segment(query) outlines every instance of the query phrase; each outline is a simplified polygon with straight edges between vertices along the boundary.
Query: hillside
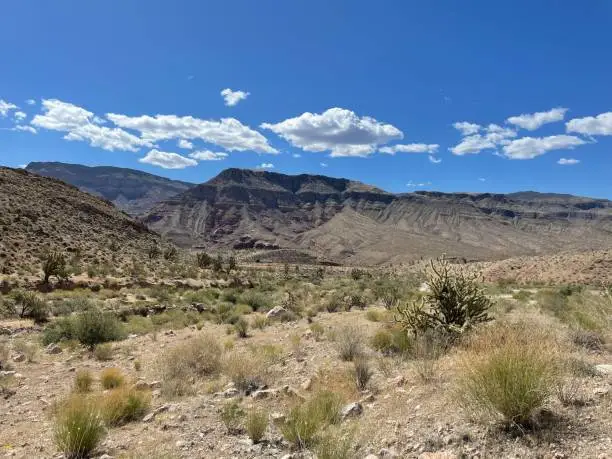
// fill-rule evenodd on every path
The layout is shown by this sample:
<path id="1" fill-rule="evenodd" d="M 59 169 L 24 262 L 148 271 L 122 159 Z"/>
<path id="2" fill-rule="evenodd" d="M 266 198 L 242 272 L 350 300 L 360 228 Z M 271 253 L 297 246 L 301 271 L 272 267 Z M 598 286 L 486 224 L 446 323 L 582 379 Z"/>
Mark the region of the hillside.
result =
<path id="1" fill-rule="evenodd" d="M 269 249 L 280 248 L 302 250 L 323 255 L 334 261 L 357 264 L 378 264 L 388 262 L 403 262 L 440 254 L 471 259 L 498 259 L 521 255 L 545 254 L 565 250 L 604 249 L 612 247 L 612 202 L 606 200 L 530 192 L 508 194 L 484 194 L 424 192 L 395 195 L 355 181 L 305 174 L 292 176 L 264 171 L 228 169 L 209 181 L 188 190 L 155 206 L 145 219 L 149 226 L 185 247 L 210 246 L 240 249 L 252 248 Z"/>
<path id="2" fill-rule="evenodd" d="M 159 243 L 159 237 L 108 202 L 83 192 L 72 186 L 57 180 L 36 175 L 20 169 L 0 168 L 0 274 L 36 272 L 40 265 L 39 256 L 47 249 L 59 250 L 69 255 L 74 260 L 79 259 L 82 266 L 87 266 L 108 264 L 117 267 L 124 262 L 146 257 L 146 249 L 154 243 Z"/>
<path id="3" fill-rule="evenodd" d="M 33 162 L 27 165 L 26 170 L 40 175 L 56 178 L 73 185 L 82 190 L 113 202 L 117 207 L 131 215 L 137 216 L 146 213 L 153 205 L 178 194 L 192 187 L 194 184 L 173 180 L 136 170 L 116 167 L 104 166 L 91 167 L 81 165 L 56 162 Z"/>

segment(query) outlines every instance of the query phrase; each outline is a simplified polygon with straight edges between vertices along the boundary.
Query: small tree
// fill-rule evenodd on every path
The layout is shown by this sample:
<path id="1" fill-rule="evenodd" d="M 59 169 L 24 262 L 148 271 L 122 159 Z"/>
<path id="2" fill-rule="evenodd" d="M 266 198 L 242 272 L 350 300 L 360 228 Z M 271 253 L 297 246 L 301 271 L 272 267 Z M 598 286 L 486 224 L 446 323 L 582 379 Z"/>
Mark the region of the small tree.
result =
<path id="1" fill-rule="evenodd" d="M 199 268 L 204 269 L 209 267 L 213 262 L 213 261 L 212 257 L 205 252 L 201 252 L 196 254 L 196 264 Z"/>
<path id="2" fill-rule="evenodd" d="M 20 318 L 30 318 L 36 323 L 42 323 L 46 322 L 48 314 L 48 309 L 45 301 L 33 292 L 22 291 L 18 291 L 13 294 L 14 307 L 15 313 L 19 315 Z"/>
<path id="3" fill-rule="evenodd" d="M 43 256 L 42 265 L 42 269 L 44 274 L 43 283 L 48 284 L 51 276 L 55 276 L 61 280 L 67 279 L 69 275 L 66 268 L 66 258 L 61 252 L 53 251 L 49 251 Z"/>
<path id="4" fill-rule="evenodd" d="M 447 259 L 442 257 L 435 261 L 431 261 L 429 270 L 426 274 L 428 291 L 421 299 L 397 308 L 396 320 L 406 329 L 416 334 L 427 329 L 440 329 L 452 335 L 456 335 L 477 324 L 491 320 L 488 311 L 492 305 L 491 301 L 477 282 L 479 273 L 469 273 L 463 269 L 453 269 Z"/>

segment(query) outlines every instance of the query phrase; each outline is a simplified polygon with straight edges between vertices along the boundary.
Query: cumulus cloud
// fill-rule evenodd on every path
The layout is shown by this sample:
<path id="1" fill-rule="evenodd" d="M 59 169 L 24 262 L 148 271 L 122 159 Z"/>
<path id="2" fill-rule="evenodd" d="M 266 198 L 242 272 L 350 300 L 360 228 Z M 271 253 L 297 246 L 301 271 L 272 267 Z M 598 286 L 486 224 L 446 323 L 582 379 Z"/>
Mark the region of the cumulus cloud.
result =
<path id="1" fill-rule="evenodd" d="M 350 110 L 339 108 L 332 108 L 320 114 L 307 112 L 297 117 L 291 118 L 278 123 L 263 123 L 260 127 L 270 130 L 283 138 L 295 146 L 310 152 L 321 152 L 330 151 L 332 157 L 350 156 L 355 157 L 366 157 L 373 153 L 379 145 L 383 145 L 393 140 L 402 139 L 403 135 L 402 131 L 392 125 L 380 122 L 373 118 L 366 116 L 360 117 Z"/>
<path id="2" fill-rule="evenodd" d="M 223 160 L 227 158 L 229 154 L 222 152 L 214 152 L 207 150 L 203 150 L 201 151 L 197 151 L 189 154 L 189 157 L 201 161 L 212 161 Z"/>
<path id="3" fill-rule="evenodd" d="M 34 105 L 36 104 L 36 100 L 32 99 L 28 99 L 25 101 L 27 105 Z"/>
<path id="4" fill-rule="evenodd" d="M 135 152 L 144 146 L 152 146 L 151 142 L 131 134 L 121 129 L 102 126 L 96 123 L 94 114 L 73 104 L 54 99 L 46 99 L 42 101 L 43 114 L 37 114 L 32 120 L 31 124 L 39 128 L 67 132 L 63 139 L 71 141 L 87 141 L 92 146 L 111 151 L 122 150 Z"/>
<path id="5" fill-rule="evenodd" d="M 238 104 L 242 100 L 246 99 L 250 94 L 249 92 L 241 91 L 242 90 L 234 91 L 229 88 L 225 88 L 220 93 L 224 100 L 226 106 L 234 106 Z"/>
<path id="6" fill-rule="evenodd" d="M 481 126 L 478 124 L 462 121 L 464 122 L 455 122 L 452 126 L 460 132 L 462 136 L 466 136 L 476 134 L 480 130 Z"/>
<path id="7" fill-rule="evenodd" d="M 429 160 L 431 163 L 438 164 L 442 162 L 442 159 L 440 158 L 438 158 L 432 155 L 429 155 Z"/>
<path id="8" fill-rule="evenodd" d="M 439 144 L 428 144 L 417 143 L 413 144 L 401 144 L 387 147 L 383 147 L 378 150 L 382 153 L 385 153 L 393 155 L 398 152 L 403 153 L 436 153 L 439 147 Z"/>
<path id="9" fill-rule="evenodd" d="M 2 99 L 0 99 L 0 116 L 2 117 L 6 117 L 11 110 L 14 110 L 19 108 L 17 105 L 7 102 Z"/>
<path id="10" fill-rule="evenodd" d="M 573 119 L 566 123 L 566 130 L 570 133 L 578 133 L 588 135 L 604 135 L 602 136 L 612 135 L 612 112 L 606 112 L 598 115 L 594 117 L 590 116 L 590 117 L 579 118 Z"/>
<path id="11" fill-rule="evenodd" d="M 145 157 L 139 159 L 138 162 L 154 165 L 166 169 L 181 169 L 197 165 L 197 161 L 194 159 L 187 158 L 176 153 L 159 151 L 154 148 L 147 153 Z"/>
<path id="12" fill-rule="evenodd" d="M 184 149 L 193 149 L 194 147 L 193 143 L 185 139 L 179 139 L 179 141 L 177 143 L 178 147 Z"/>
<path id="13" fill-rule="evenodd" d="M 121 114 L 108 113 L 107 118 L 121 128 L 138 131 L 144 139 L 151 142 L 174 139 L 183 139 L 187 140 L 200 139 L 208 143 L 220 146 L 229 151 L 254 151 L 260 153 L 278 153 L 278 151 L 269 145 L 267 139 L 260 133 L 252 129 L 233 118 L 224 118 L 219 121 L 201 119 L 190 116 L 162 115 L 151 116 L 147 115 L 132 117 Z"/>
<path id="14" fill-rule="evenodd" d="M 584 140 L 574 136 L 564 135 L 556 135 L 552 136 L 538 138 L 526 137 L 511 141 L 509 144 L 503 147 L 503 153 L 507 158 L 514 159 L 531 159 L 544 154 L 548 151 L 566 149 L 571 149 L 586 143 Z"/>
<path id="15" fill-rule="evenodd" d="M 23 121 L 27 116 L 26 112 L 20 111 L 19 110 L 14 112 L 13 116 L 16 122 L 19 123 Z"/>
<path id="16" fill-rule="evenodd" d="M 33 134 L 37 134 L 37 130 L 33 127 L 29 125 L 16 125 L 12 130 L 18 131 L 22 131 L 29 132 Z"/>
<path id="17" fill-rule="evenodd" d="M 562 121 L 568 109 L 559 107 L 545 112 L 538 112 L 530 114 L 523 114 L 516 116 L 509 117 L 506 121 L 510 124 L 532 131 L 539 128 L 545 124 Z"/>
<path id="18" fill-rule="evenodd" d="M 478 130 L 482 130 L 482 133 L 470 135 L 463 137 L 460 143 L 449 149 L 453 154 L 461 156 L 468 154 L 477 154 L 484 150 L 495 150 L 498 145 L 504 145 L 509 143 L 509 139 L 514 137 L 518 134 L 514 130 L 500 126 L 496 124 L 490 124 L 485 127 L 478 126 Z M 462 132 L 469 132 L 465 128 Z"/>
<path id="19" fill-rule="evenodd" d="M 259 169 L 273 169 L 274 167 L 275 166 L 271 163 L 263 163 L 259 165 L 256 167 Z"/>
<path id="20" fill-rule="evenodd" d="M 560 158 L 557 162 L 558 164 L 563 165 L 575 165 L 579 163 L 581 161 L 573 158 Z"/>

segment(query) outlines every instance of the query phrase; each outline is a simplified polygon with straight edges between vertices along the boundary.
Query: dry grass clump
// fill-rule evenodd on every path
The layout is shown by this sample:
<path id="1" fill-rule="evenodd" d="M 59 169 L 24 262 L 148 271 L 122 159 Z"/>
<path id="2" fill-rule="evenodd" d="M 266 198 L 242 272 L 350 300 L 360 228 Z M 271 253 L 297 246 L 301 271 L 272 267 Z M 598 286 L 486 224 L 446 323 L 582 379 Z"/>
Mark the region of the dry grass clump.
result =
<path id="1" fill-rule="evenodd" d="M 247 414 L 245 423 L 245 427 L 248 435 L 251 440 L 255 443 L 259 443 L 264 436 L 266 430 L 268 426 L 268 413 L 266 410 L 253 408 Z"/>
<path id="2" fill-rule="evenodd" d="M 101 371 L 100 377 L 100 382 L 102 387 L 107 390 L 117 388 L 123 385 L 125 381 L 125 378 L 120 369 L 116 368 L 108 368 Z"/>
<path id="3" fill-rule="evenodd" d="M 223 361 L 223 373 L 228 376 L 237 389 L 248 394 L 253 391 L 266 384 L 270 378 L 270 373 L 269 362 L 266 361 L 263 355 L 254 352 L 248 353 L 235 351 L 226 355 Z"/>
<path id="4" fill-rule="evenodd" d="M 320 432 L 327 426 L 340 422 L 340 411 L 343 401 L 339 395 L 330 391 L 322 391 L 314 394 L 312 398 L 292 408 L 288 414 L 285 422 L 280 425 L 280 429 L 283 437 L 297 449 L 301 449 L 310 447 L 316 444 L 319 439 Z"/>
<path id="5" fill-rule="evenodd" d="M 407 357 L 413 354 L 415 350 L 415 340 L 413 335 L 400 327 L 396 325 L 391 326 L 385 326 L 376 331 L 370 340 L 370 346 L 374 349 L 385 355 L 397 355 Z"/>
<path id="6" fill-rule="evenodd" d="M 242 316 L 241 315 L 233 325 L 235 331 L 237 336 L 240 338 L 244 338 L 248 337 L 248 334 L 249 322 Z"/>
<path id="7" fill-rule="evenodd" d="M 365 357 L 360 357 L 354 361 L 353 374 L 356 386 L 359 391 L 363 391 L 367 389 L 371 378 L 374 375 L 369 362 Z"/>
<path id="8" fill-rule="evenodd" d="M 223 406 L 220 411 L 220 417 L 226 428 L 228 433 L 233 434 L 239 433 L 241 430 L 241 421 L 245 414 L 238 400 L 234 399 L 226 402 Z"/>
<path id="9" fill-rule="evenodd" d="M 151 398 L 149 391 L 141 391 L 125 387 L 121 387 L 112 390 L 105 394 L 103 394 L 99 400 L 102 417 L 109 426 L 116 426 L 141 419 L 149 411 Z"/>
<path id="10" fill-rule="evenodd" d="M 96 360 L 101 361 L 108 361 L 112 360 L 113 356 L 113 346 L 109 343 L 105 343 L 103 344 L 98 344 L 94 349 L 93 353 Z"/>
<path id="11" fill-rule="evenodd" d="M 14 350 L 21 353 L 25 356 L 28 363 L 34 363 L 38 355 L 39 347 L 34 343 L 23 340 L 17 340 L 13 345 Z"/>
<path id="12" fill-rule="evenodd" d="M 320 436 L 314 449 L 317 459 L 350 459 L 355 457 L 354 435 L 354 431 L 347 431 L 336 428 L 329 428 Z"/>
<path id="13" fill-rule="evenodd" d="M 176 346 L 165 353 L 162 357 L 158 368 L 162 385 L 161 390 L 164 395 L 168 397 L 184 396 L 193 393 L 195 380 L 199 378 L 216 375 L 221 370 L 223 350 L 217 339 L 210 335 L 203 335 L 190 339 Z"/>
<path id="14" fill-rule="evenodd" d="M 68 459 L 80 459 L 90 457 L 105 436 L 106 430 L 98 404 L 92 398 L 75 395 L 59 405 L 56 410 L 54 433 L 55 441 L 59 449 L 64 453 L 64 457 Z"/>
<path id="15" fill-rule="evenodd" d="M 489 327 L 468 342 L 468 350 L 462 362 L 460 373 L 459 396 L 461 403 L 466 410 L 474 414 L 478 414 L 490 419 L 500 420 L 508 426 L 533 427 L 537 425 L 537 414 L 546 404 L 550 398 L 558 381 L 557 360 L 558 348 L 551 335 L 538 328 L 528 326 L 524 324 L 500 324 L 493 327 Z"/>
<path id="16" fill-rule="evenodd" d="M 93 376 L 90 370 L 82 369 L 76 372 L 74 383 L 73 386 L 73 391 L 77 393 L 85 393 L 91 391 L 91 387 L 93 383 Z"/>
<path id="17" fill-rule="evenodd" d="M 362 331 L 359 327 L 353 326 L 345 326 L 338 330 L 335 337 L 336 345 L 340 358 L 344 361 L 352 361 L 364 354 L 364 336 Z"/>

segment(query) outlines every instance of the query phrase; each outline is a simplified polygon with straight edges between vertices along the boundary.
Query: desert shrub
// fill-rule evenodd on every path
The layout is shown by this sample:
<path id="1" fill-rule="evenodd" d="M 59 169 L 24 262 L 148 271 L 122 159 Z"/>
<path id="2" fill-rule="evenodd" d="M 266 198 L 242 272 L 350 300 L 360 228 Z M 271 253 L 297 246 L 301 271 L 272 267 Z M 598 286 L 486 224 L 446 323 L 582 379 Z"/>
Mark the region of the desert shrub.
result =
<path id="1" fill-rule="evenodd" d="M 204 252 L 200 252 L 196 254 L 196 264 L 199 268 L 203 269 L 207 268 L 211 265 L 213 260 L 211 256 L 208 254 Z"/>
<path id="2" fill-rule="evenodd" d="M 325 328 L 320 324 L 315 322 L 313 322 L 310 326 L 309 328 L 315 341 L 320 341 L 323 337 L 325 332 Z"/>
<path id="3" fill-rule="evenodd" d="M 249 323 L 245 318 L 241 316 L 234 324 L 234 329 L 238 337 L 242 338 L 246 338 L 248 335 L 248 331 Z"/>
<path id="4" fill-rule="evenodd" d="M 399 355 L 405 357 L 413 356 L 415 345 L 415 337 L 402 328 L 397 326 L 386 326 L 376 331 L 370 340 L 371 347 L 385 355 Z"/>
<path id="5" fill-rule="evenodd" d="M 267 411 L 260 409 L 256 409 L 254 408 L 249 411 L 246 416 L 245 425 L 246 430 L 249 437 L 254 443 L 259 443 L 264 436 L 266 430 L 268 426 L 268 415 Z"/>
<path id="6" fill-rule="evenodd" d="M 266 316 L 261 314 L 257 314 L 259 315 L 255 315 L 252 322 L 252 326 L 255 328 L 260 329 L 260 330 L 265 328 L 268 324 L 268 320 Z"/>
<path id="7" fill-rule="evenodd" d="M 325 310 L 326 308 L 327 312 L 332 313 L 338 312 L 344 309 L 344 304 L 343 300 L 341 296 L 337 294 L 333 294 L 328 300 L 325 305 Z"/>
<path id="8" fill-rule="evenodd" d="M 222 256 L 219 254 L 214 258 L 212 262 L 212 268 L 213 272 L 217 273 L 222 271 L 223 269 L 223 260 Z"/>
<path id="9" fill-rule="evenodd" d="M 364 337 L 362 331 L 358 327 L 352 326 L 346 326 L 337 331 L 336 337 L 336 345 L 340 358 L 345 361 L 352 361 L 358 357 L 362 356 L 364 352 Z"/>
<path id="10" fill-rule="evenodd" d="M 366 313 L 366 319 L 373 322 L 381 322 L 386 321 L 393 317 L 391 315 L 388 311 L 384 311 L 377 309 L 368 309 Z"/>
<path id="11" fill-rule="evenodd" d="M 95 346 L 93 353 L 96 360 L 101 361 L 107 361 L 112 360 L 113 356 L 113 346 L 109 343 L 105 343 L 103 344 L 99 344 Z"/>
<path id="12" fill-rule="evenodd" d="M 256 353 L 249 354 L 233 352 L 225 357 L 223 364 L 223 373 L 227 375 L 237 389 L 248 394 L 260 387 L 266 384 L 268 377 L 268 363 L 264 360 L 264 356 Z"/>
<path id="13" fill-rule="evenodd" d="M 116 368 L 108 368 L 101 371 L 100 377 L 100 382 L 102 387 L 107 390 L 110 389 L 114 389 L 122 386 L 125 382 L 125 378 L 120 369 Z"/>
<path id="14" fill-rule="evenodd" d="M 150 407 L 150 393 L 147 391 L 141 391 L 125 387 L 121 387 L 109 391 L 101 396 L 99 400 L 102 416 L 105 422 L 110 426 L 115 426 L 122 425 L 129 422 L 140 420 L 148 411 Z"/>
<path id="15" fill-rule="evenodd" d="M 265 311 L 271 308 L 271 301 L 270 296 L 263 293 L 251 290 L 248 290 L 240 295 L 240 302 L 249 305 L 253 311 Z"/>
<path id="16" fill-rule="evenodd" d="M 85 369 L 77 371 L 73 385 L 73 391 L 77 393 L 85 393 L 90 391 L 93 383 L 93 377 L 90 370 Z"/>
<path id="17" fill-rule="evenodd" d="M 576 345 L 584 348 L 588 350 L 599 351 L 604 347 L 605 341 L 601 333 L 593 331 L 576 329 L 571 331 L 570 335 L 572 342 Z"/>
<path id="18" fill-rule="evenodd" d="M 74 312 L 79 312 L 84 311 L 90 309 L 94 307 L 94 303 L 90 299 L 85 297 L 79 296 L 80 297 L 70 298 L 63 301 L 53 307 L 53 313 L 56 315 L 68 315 Z"/>
<path id="19" fill-rule="evenodd" d="M 68 459 L 80 459 L 90 457 L 104 438 L 106 431 L 98 405 L 95 401 L 87 397 L 75 395 L 59 405 L 56 413 L 54 433 L 55 441 L 59 449 L 64 453 L 64 457 Z"/>
<path id="20" fill-rule="evenodd" d="M 471 350 L 462 363 L 458 397 L 466 410 L 501 420 L 507 424 L 525 427 L 534 426 L 535 415 L 548 401 L 558 380 L 554 349 L 547 336 L 538 331 L 523 325 L 508 326 L 504 325 L 494 328 L 470 343 Z"/>
<path id="21" fill-rule="evenodd" d="M 162 384 L 161 390 L 164 395 L 170 397 L 187 395 L 193 392 L 194 388 L 191 381 L 195 378 L 210 376 L 217 374 L 221 368 L 221 360 L 223 349 L 215 338 L 209 335 L 203 335 L 188 340 L 167 351 L 161 358 L 158 370 Z"/>
<path id="22" fill-rule="evenodd" d="M 51 276 L 56 276 L 59 280 L 67 279 L 69 276 L 67 269 L 67 264 L 66 259 L 63 253 L 56 251 L 49 251 L 43 255 L 41 265 L 43 272 L 43 283 L 48 284 Z"/>
<path id="23" fill-rule="evenodd" d="M 151 319 L 147 317 L 145 317 L 138 315 L 132 315 L 127 319 L 127 323 L 124 325 L 126 333 L 130 334 L 143 335 L 154 331 L 155 327 Z"/>
<path id="24" fill-rule="evenodd" d="M 236 270 L 238 265 L 237 266 L 237 261 L 235 256 L 231 255 L 228 259 L 228 264 L 227 271 L 229 274 L 232 270 Z"/>
<path id="25" fill-rule="evenodd" d="M 365 358 L 361 357 L 354 361 L 353 374 L 356 386 L 358 390 L 363 391 L 367 389 L 368 385 L 373 374 L 369 361 Z"/>
<path id="26" fill-rule="evenodd" d="M 32 363 L 36 361 L 39 349 L 37 345 L 32 342 L 28 342 L 24 340 L 16 340 L 13 345 L 14 350 L 21 353 L 25 356 L 28 363 Z"/>
<path id="27" fill-rule="evenodd" d="M 312 398 L 291 409 L 287 416 L 285 421 L 279 427 L 284 438 L 296 448 L 301 449 L 309 447 L 316 444 L 317 438 L 323 428 L 329 425 L 338 423 L 340 419 L 340 410 L 342 406 L 342 400 L 337 394 L 327 391 L 315 393 Z"/>
<path id="28" fill-rule="evenodd" d="M 178 251 L 176 247 L 174 246 L 168 246 L 163 252 L 163 258 L 168 261 L 176 261 L 178 258 Z"/>
<path id="29" fill-rule="evenodd" d="M 70 340 L 75 339 L 74 320 L 70 317 L 63 317 L 55 320 L 46 326 L 43 331 L 42 341 L 45 346 L 52 343 L 57 343 L 61 341 Z"/>
<path id="30" fill-rule="evenodd" d="M 8 343 L 0 341 L 0 370 L 12 370 L 12 364 L 10 360 L 10 349 Z"/>
<path id="31" fill-rule="evenodd" d="M 111 313 L 107 313 L 96 309 L 92 309 L 78 314 L 73 318 L 73 325 L 74 337 L 82 344 L 92 349 L 98 344 L 122 339 L 124 335 L 121 325 L 117 318 Z"/>
<path id="32" fill-rule="evenodd" d="M 453 335 L 449 336 L 444 329 L 429 329 L 420 333 L 413 339 L 411 353 L 413 360 L 412 365 L 418 377 L 424 382 L 432 381 L 436 376 L 438 368 L 438 360 L 448 349 L 454 337 Z"/>
<path id="33" fill-rule="evenodd" d="M 19 290 L 12 294 L 12 298 L 14 303 L 14 307 L 16 312 L 20 318 L 29 318 L 40 324 L 46 322 L 48 317 L 48 310 L 46 302 L 35 293 L 26 291 Z"/>
<path id="34" fill-rule="evenodd" d="M 237 433 L 240 431 L 240 427 L 241 421 L 245 414 L 238 401 L 234 399 L 227 402 L 222 406 L 220 414 L 221 419 L 230 434 Z"/>
<path id="35" fill-rule="evenodd" d="M 492 305 L 491 301 L 477 282 L 478 277 L 477 273 L 470 274 L 462 269 L 453 269 L 448 261 L 443 257 L 431 262 L 429 271 L 426 273 L 428 290 L 420 300 L 398 307 L 396 320 L 406 329 L 416 334 L 425 330 L 440 328 L 449 334 L 457 335 L 477 324 L 491 320 L 488 312 Z"/>
<path id="36" fill-rule="evenodd" d="M 350 459 L 356 457 L 354 453 L 354 432 L 347 432 L 337 429 L 328 429 L 320 435 L 313 449 L 316 454 L 317 459 Z"/>

